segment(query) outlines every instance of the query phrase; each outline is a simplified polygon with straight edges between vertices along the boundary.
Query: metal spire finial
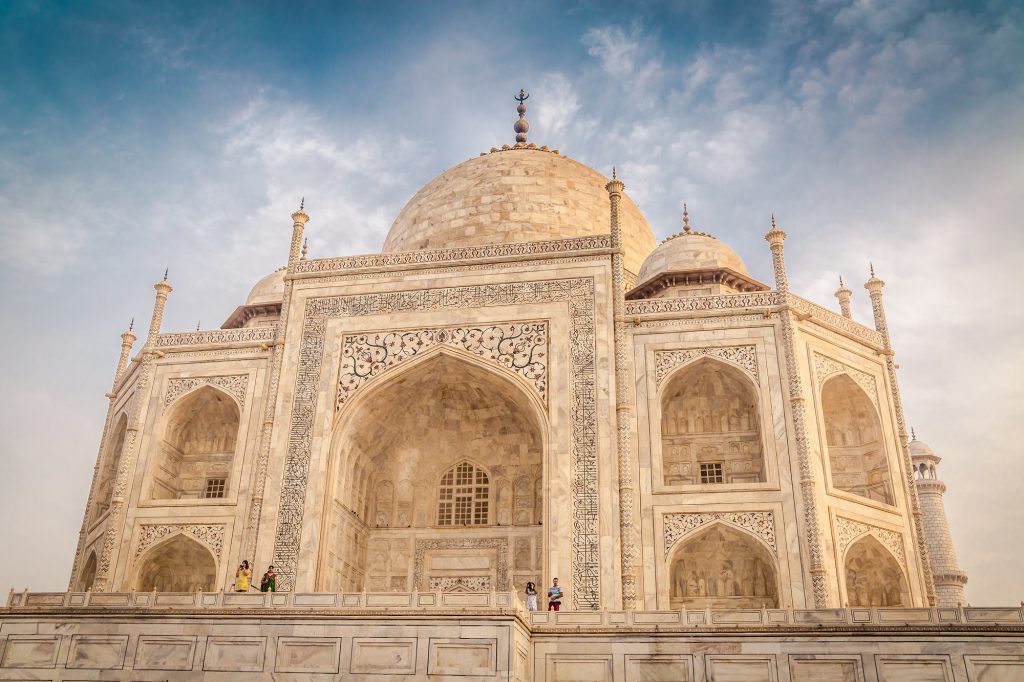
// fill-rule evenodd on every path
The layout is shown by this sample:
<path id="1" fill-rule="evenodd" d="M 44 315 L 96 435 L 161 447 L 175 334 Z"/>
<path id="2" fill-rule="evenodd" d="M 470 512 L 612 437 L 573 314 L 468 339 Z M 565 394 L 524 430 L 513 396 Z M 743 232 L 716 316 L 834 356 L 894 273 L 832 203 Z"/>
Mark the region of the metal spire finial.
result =
<path id="1" fill-rule="evenodd" d="M 912 427 L 911 426 L 911 431 L 912 441 L 916 441 L 917 440 L 916 437 L 915 429 Z"/>
<path id="2" fill-rule="evenodd" d="M 841 289 L 844 285 L 842 276 L 840 273 L 839 278 L 839 282 Z"/>
<path id="3" fill-rule="evenodd" d="M 134 317 L 132 317 L 130 323 L 128 330 L 129 332 L 133 331 L 134 323 Z"/>
<path id="4" fill-rule="evenodd" d="M 776 230 L 777 229 L 776 224 L 776 220 L 773 212 L 771 215 L 771 226 L 772 230 Z"/>
<path id="5" fill-rule="evenodd" d="M 613 180 L 617 180 L 617 170 L 615 166 L 613 164 L 613 171 L 612 178 Z"/>
<path id="6" fill-rule="evenodd" d="M 527 140 L 527 133 L 529 129 L 529 123 L 525 120 L 525 115 L 527 108 L 524 101 L 530 96 L 521 88 L 519 95 L 513 98 L 519 102 L 517 109 L 519 117 L 514 126 L 514 130 L 516 133 L 516 141 L 517 145 L 521 144 L 525 145 Z"/>
<path id="7" fill-rule="evenodd" d="M 691 232 L 691 226 L 689 221 L 688 208 L 686 203 L 684 203 L 683 218 L 683 226 L 684 232 L 688 233 Z"/>
<path id="8" fill-rule="evenodd" d="M 304 195 L 300 200 L 300 206 L 299 210 L 302 211 L 304 210 Z"/>
<path id="9" fill-rule="evenodd" d="M 305 260 L 307 258 L 308 248 L 308 238 L 305 238 L 303 244 L 301 255 L 301 259 Z"/>
<path id="10" fill-rule="evenodd" d="M 201 325 L 201 320 L 199 320 L 197 321 L 196 330 L 197 332 L 200 331 Z"/>
<path id="11" fill-rule="evenodd" d="M 169 268 L 165 268 L 165 272 L 163 276 L 163 281 L 165 281 L 166 282 L 168 280 Z"/>
<path id="12" fill-rule="evenodd" d="M 875 270 L 873 266 L 873 263 L 869 263 L 870 273 L 871 277 L 875 277 Z"/>

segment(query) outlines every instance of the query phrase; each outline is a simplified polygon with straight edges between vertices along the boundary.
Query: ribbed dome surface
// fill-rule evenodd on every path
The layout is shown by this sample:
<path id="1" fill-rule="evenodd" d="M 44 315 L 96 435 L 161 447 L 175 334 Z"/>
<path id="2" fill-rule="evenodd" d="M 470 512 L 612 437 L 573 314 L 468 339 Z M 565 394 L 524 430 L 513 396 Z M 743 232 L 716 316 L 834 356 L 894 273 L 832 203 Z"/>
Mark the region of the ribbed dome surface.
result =
<path id="1" fill-rule="evenodd" d="M 605 186 L 609 179 L 593 169 L 566 157 L 537 149 L 512 149 L 494 152 L 468 160 L 442 173 L 417 192 L 398 215 L 385 241 L 383 253 L 561 239 L 610 233 L 610 202 Z M 643 260 L 657 244 L 645 217 L 630 199 L 624 195 L 621 206 L 624 267 L 632 273 L 637 273 Z"/>
<path id="2" fill-rule="evenodd" d="M 728 269 L 740 274 L 749 276 L 746 266 L 740 258 L 731 248 L 712 236 L 694 232 L 684 232 L 671 237 L 656 248 L 643 263 L 638 276 L 638 283 L 642 283 L 662 273 L 720 269 Z"/>

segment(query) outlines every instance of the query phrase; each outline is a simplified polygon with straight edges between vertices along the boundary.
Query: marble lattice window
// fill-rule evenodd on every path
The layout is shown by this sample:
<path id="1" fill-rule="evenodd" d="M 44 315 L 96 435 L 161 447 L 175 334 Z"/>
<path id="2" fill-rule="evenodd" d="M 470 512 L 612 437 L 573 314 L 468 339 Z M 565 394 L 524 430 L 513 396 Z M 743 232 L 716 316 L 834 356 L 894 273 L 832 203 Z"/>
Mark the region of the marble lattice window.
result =
<path id="1" fill-rule="evenodd" d="M 707 484 L 738 484 L 764 482 L 765 478 L 757 394 L 754 384 L 739 370 L 722 362 L 704 358 L 691 364 L 675 374 L 667 384 L 661 398 L 661 436 L 663 479 L 665 485 L 676 486 Z"/>
<path id="2" fill-rule="evenodd" d="M 225 496 L 226 482 L 226 478 L 208 478 L 206 482 L 203 495 L 204 498 L 222 498 Z"/>
<path id="3" fill-rule="evenodd" d="M 722 463 L 717 462 L 715 463 L 704 463 L 700 464 L 700 481 L 702 484 L 723 483 L 723 474 Z"/>
<path id="4" fill-rule="evenodd" d="M 442 478 L 439 493 L 438 516 L 438 525 L 446 526 L 457 525 L 484 525 L 488 524 L 489 481 L 487 473 L 467 462 L 463 462 L 448 470 Z"/>

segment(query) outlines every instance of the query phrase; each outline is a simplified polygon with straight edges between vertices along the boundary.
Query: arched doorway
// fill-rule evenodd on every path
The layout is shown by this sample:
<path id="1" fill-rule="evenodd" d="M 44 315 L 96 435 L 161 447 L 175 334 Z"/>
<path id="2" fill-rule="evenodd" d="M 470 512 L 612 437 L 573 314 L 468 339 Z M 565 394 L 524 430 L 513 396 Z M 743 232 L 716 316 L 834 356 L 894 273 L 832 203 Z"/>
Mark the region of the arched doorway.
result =
<path id="1" fill-rule="evenodd" d="M 671 555 L 669 577 L 669 599 L 671 608 L 718 609 L 778 607 L 778 581 L 774 558 L 766 548 L 750 534 L 722 523 L 715 523 L 682 542 Z"/>
<path id="2" fill-rule="evenodd" d="M 150 495 L 152 499 L 211 499 L 228 497 L 230 493 L 229 484 L 239 428 L 240 414 L 237 402 L 226 393 L 210 386 L 205 386 L 182 398 L 174 404 L 167 418 L 153 469 Z"/>
<path id="3" fill-rule="evenodd" d="M 543 414 L 529 394 L 511 379 L 476 362 L 441 351 L 399 371 L 346 406 L 332 444 L 332 472 L 317 583 L 318 589 L 383 591 L 404 590 L 495 590 L 531 580 L 540 584 L 543 548 L 541 520 L 543 499 L 533 494 L 543 486 Z"/>
<path id="4" fill-rule="evenodd" d="M 663 479 L 665 485 L 696 485 L 762 482 L 766 481 L 757 396 L 750 380 L 739 370 L 720 361 L 704 358 L 682 369 L 671 378 L 662 394 L 661 407 L 661 434 Z"/>
<path id="5" fill-rule="evenodd" d="M 894 501 L 890 472 L 877 411 L 864 390 L 848 375 L 844 373 L 828 379 L 823 386 L 822 401 L 832 483 L 834 488 L 891 505 Z"/>
<path id="6" fill-rule="evenodd" d="M 910 596 L 905 577 L 898 563 L 891 553 L 873 535 L 865 535 L 851 545 L 847 551 L 844 563 L 847 601 L 849 606 L 864 607 L 868 606 L 885 607 L 910 606 Z"/>
<path id="7" fill-rule="evenodd" d="M 95 499 L 93 521 L 97 520 L 109 509 L 115 485 L 126 433 L 127 423 L 127 415 L 122 413 L 118 419 L 115 429 L 104 450 L 101 471 Z"/>
<path id="8" fill-rule="evenodd" d="M 216 562 L 211 552 L 199 542 L 182 534 L 178 534 L 150 549 L 144 556 L 139 566 L 135 583 L 135 591 L 146 592 L 179 592 L 216 591 Z"/>
<path id="9" fill-rule="evenodd" d="M 97 568 L 97 558 L 95 552 L 91 551 L 83 568 L 78 582 L 77 589 L 82 592 L 91 591 L 95 579 Z"/>

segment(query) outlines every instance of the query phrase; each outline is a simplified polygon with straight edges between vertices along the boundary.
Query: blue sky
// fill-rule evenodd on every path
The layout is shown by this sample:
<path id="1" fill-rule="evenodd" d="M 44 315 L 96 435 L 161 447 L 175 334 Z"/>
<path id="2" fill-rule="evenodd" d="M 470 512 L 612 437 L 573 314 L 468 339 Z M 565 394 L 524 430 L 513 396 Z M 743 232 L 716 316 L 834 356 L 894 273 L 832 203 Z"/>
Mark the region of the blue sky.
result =
<path id="1" fill-rule="evenodd" d="M 404 201 L 438 172 L 491 147 L 513 142 L 514 92 L 529 90 L 531 138 L 607 173 L 613 163 L 660 238 L 678 230 L 680 204 L 688 202 L 694 224 L 732 244 L 758 278 L 770 282 L 770 261 L 762 237 L 772 210 L 790 235 L 787 251 L 794 289 L 829 306 L 840 272 L 854 291 L 856 317 L 871 319 L 862 284 L 871 260 L 889 285 L 886 293 L 909 420 L 942 457 L 952 524 L 973 603 L 1015 604 L 1023 599 L 1019 454 L 1024 413 L 1024 321 L 1016 277 L 1024 252 L 1019 204 L 1024 186 L 1024 10 L 1018 2 L 779 1 L 775 2 L 101 3 L 0 2 L 0 311 L 7 347 L 0 362 L 0 457 L 7 475 L 0 480 L 1 546 L 0 587 L 64 588 L 93 465 L 120 332 L 131 318 L 148 319 L 153 283 L 168 266 L 174 286 L 164 328 L 218 327 L 258 278 L 286 261 L 292 209 L 306 196 L 311 257 L 376 252 Z"/>

